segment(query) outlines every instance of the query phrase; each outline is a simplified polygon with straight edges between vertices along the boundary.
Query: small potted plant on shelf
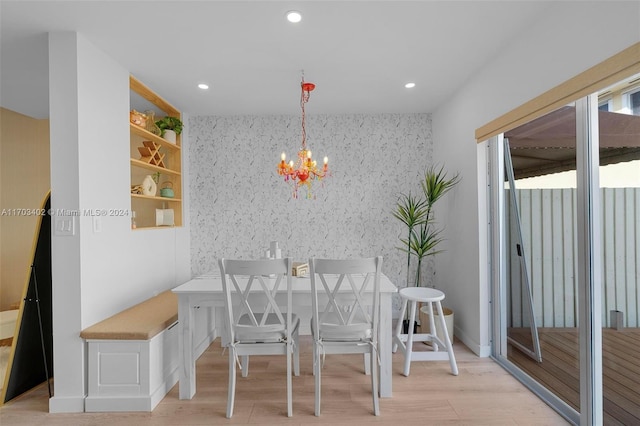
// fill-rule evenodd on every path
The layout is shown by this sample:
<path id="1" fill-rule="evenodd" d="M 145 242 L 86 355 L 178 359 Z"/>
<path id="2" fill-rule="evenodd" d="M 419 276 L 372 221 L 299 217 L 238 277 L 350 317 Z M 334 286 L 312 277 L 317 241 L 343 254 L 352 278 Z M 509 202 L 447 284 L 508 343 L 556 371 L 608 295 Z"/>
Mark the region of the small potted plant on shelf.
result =
<path id="1" fill-rule="evenodd" d="M 183 124 L 181 120 L 176 117 L 167 116 L 157 121 L 156 120 L 156 125 L 160 128 L 161 132 L 161 137 L 168 141 L 172 143 L 176 143 L 176 136 L 181 134 L 183 128 Z"/>

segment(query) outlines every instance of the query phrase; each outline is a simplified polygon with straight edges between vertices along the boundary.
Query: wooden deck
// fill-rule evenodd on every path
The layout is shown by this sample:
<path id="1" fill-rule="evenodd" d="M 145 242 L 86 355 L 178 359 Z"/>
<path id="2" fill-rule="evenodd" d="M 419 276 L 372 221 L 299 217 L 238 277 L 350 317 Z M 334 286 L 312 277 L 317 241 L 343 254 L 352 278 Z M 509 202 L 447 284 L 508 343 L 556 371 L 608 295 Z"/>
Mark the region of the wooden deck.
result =
<path id="1" fill-rule="evenodd" d="M 640 425 L 640 328 L 626 328 L 619 331 L 611 329 L 603 329 L 603 392 L 604 425 Z M 579 349 L 577 328 L 539 328 L 539 336 L 543 361 L 539 364 L 509 344 L 508 350 L 508 359 L 575 409 L 579 411 Z M 508 334 L 519 342 L 530 340 L 530 333 L 528 329 L 511 329 Z"/>

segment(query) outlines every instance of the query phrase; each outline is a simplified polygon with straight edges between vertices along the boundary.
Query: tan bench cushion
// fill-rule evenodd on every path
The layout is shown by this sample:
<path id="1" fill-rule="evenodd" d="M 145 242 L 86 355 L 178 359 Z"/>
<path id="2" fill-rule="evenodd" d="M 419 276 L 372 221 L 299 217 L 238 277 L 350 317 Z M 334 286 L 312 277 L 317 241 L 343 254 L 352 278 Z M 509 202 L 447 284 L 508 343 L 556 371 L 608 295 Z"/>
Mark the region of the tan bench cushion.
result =
<path id="1" fill-rule="evenodd" d="M 149 340 L 178 320 L 178 298 L 176 294 L 168 290 L 89 327 L 80 333 L 80 337 L 87 339 L 122 340 Z"/>

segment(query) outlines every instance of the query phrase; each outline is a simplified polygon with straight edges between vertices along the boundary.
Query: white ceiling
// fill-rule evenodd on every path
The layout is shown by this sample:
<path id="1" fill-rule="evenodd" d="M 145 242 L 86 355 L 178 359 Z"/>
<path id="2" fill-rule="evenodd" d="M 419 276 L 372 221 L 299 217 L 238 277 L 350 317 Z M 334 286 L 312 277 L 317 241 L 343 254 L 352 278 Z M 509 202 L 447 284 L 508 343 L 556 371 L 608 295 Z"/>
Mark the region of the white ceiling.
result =
<path id="1" fill-rule="evenodd" d="M 307 107 L 308 113 L 414 113 L 431 112 L 518 35 L 522 28 L 533 25 L 551 3 L 542 1 L 182 1 L 12 1 L 0 0 L 0 106 L 38 118 L 48 117 L 48 89 L 47 32 L 69 30 L 78 32 L 182 111 L 198 115 L 299 114 L 301 69 L 305 71 L 305 80 L 316 83 L 316 88 Z M 285 12 L 292 9 L 302 11 L 303 21 L 292 25 L 285 20 Z M 195 86 L 200 82 L 209 83 L 210 89 L 203 92 Z M 404 84 L 410 81 L 417 83 L 414 89 L 405 89 Z"/>

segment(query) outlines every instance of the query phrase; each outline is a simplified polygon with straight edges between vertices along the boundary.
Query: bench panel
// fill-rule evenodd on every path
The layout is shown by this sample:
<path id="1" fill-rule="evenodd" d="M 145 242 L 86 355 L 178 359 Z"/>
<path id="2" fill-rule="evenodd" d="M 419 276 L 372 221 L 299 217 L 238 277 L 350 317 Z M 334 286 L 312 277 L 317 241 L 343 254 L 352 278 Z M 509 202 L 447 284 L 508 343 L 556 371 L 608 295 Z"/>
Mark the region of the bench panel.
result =
<path id="1" fill-rule="evenodd" d="M 140 355 L 139 346 L 137 347 L 138 351 L 132 352 L 120 352 L 122 344 L 116 346 L 105 344 L 100 344 L 98 350 L 98 362 L 99 366 L 98 387 L 113 386 L 140 386 L 140 372 L 139 368 L 140 362 Z M 111 346 L 111 351 L 105 351 L 107 346 Z"/>
<path id="2" fill-rule="evenodd" d="M 119 396 L 123 395 L 136 396 L 144 393 L 144 388 L 148 386 L 148 374 L 141 370 L 146 368 L 144 359 L 148 356 L 148 342 L 126 341 L 107 341 L 98 340 L 89 342 L 89 396 Z"/>

